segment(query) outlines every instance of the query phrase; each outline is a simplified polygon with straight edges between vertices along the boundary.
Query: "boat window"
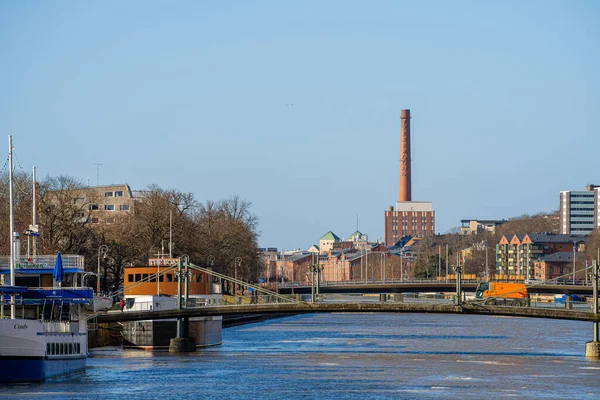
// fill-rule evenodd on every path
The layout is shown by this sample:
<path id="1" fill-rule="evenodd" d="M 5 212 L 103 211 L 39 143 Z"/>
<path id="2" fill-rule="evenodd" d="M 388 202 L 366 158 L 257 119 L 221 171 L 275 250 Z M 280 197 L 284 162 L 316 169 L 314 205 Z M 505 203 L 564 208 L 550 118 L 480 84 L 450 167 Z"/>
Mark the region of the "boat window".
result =
<path id="1" fill-rule="evenodd" d="M 203 281 L 203 276 L 202 274 L 198 274 L 196 280 L 197 282 L 202 283 Z"/>
<path id="2" fill-rule="evenodd" d="M 135 282 L 140 282 L 141 280 L 141 274 L 135 274 Z"/>
<path id="3" fill-rule="evenodd" d="M 152 275 L 150 278 L 150 282 L 156 282 L 156 275 Z"/>
<path id="4" fill-rule="evenodd" d="M 159 278 L 159 282 L 163 282 L 164 280 L 164 275 L 160 275 Z"/>
<path id="5" fill-rule="evenodd" d="M 47 343 L 46 349 L 46 353 L 47 355 L 51 354 L 51 344 L 49 343 Z"/>
<path id="6" fill-rule="evenodd" d="M 144 281 L 148 281 L 148 278 L 149 274 L 145 273 L 146 274 L 142 274 L 142 280 Z"/>
<path id="7" fill-rule="evenodd" d="M 68 346 L 69 352 L 69 354 L 73 354 L 73 344 L 71 343 L 70 342 Z"/>
<path id="8" fill-rule="evenodd" d="M 80 347 L 80 343 L 76 343 L 76 353 L 79 354 L 81 353 Z"/>
<path id="9" fill-rule="evenodd" d="M 128 274 L 128 282 L 133 282 L 134 279 L 134 275 L 132 274 Z"/>
<path id="10" fill-rule="evenodd" d="M 166 279 L 167 277 L 166 281 L 169 282 L 173 282 L 173 274 L 166 274 Z"/>

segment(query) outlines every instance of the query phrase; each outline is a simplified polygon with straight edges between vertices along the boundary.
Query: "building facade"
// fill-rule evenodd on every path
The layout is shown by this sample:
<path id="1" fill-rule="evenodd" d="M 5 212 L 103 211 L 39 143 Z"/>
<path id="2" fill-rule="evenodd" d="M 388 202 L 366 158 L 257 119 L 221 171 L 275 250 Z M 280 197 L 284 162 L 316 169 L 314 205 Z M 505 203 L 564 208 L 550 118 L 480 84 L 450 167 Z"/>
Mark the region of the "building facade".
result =
<path id="1" fill-rule="evenodd" d="M 461 220 L 461 235 L 468 235 L 477 234 L 485 232 L 495 233 L 497 226 L 501 225 L 505 221 L 501 220 Z"/>
<path id="2" fill-rule="evenodd" d="M 600 185 L 587 185 L 586 191 L 560 191 L 560 198 L 559 208 L 560 216 L 560 232 L 563 234 L 576 235 L 588 235 L 595 229 L 600 228 Z"/>
<path id="3" fill-rule="evenodd" d="M 435 211 L 432 211 L 432 202 L 421 202 L 411 201 L 409 202 L 397 202 L 395 211 L 392 206 L 385 212 L 384 219 L 384 242 L 386 246 L 391 246 L 398 242 L 403 236 L 414 236 L 423 237 L 433 235 L 435 231 Z"/>
<path id="4" fill-rule="evenodd" d="M 81 212 L 80 218 L 89 218 L 89 222 L 93 225 L 100 224 L 111 224 L 116 222 L 116 218 L 132 211 L 134 206 L 134 198 L 131 190 L 128 184 L 110 185 L 89 187 L 73 190 L 73 202 L 80 207 L 86 207 L 90 212 Z"/>
<path id="5" fill-rule="evenodd" d="M 520 275 L 526 278 L 535 278 L 534 266 L 534 262 L 542 260 L 549 255 L 561 252 L 565 253 L 568 252 L 579 251 L 583 243 L 583 238 L 580 236 L 574 236 L 561 234 L 545 233 L 537 233 L 533 234 L 517 234 L 503 235 L 496 247 L 496 273 L 506 275 Z"/>

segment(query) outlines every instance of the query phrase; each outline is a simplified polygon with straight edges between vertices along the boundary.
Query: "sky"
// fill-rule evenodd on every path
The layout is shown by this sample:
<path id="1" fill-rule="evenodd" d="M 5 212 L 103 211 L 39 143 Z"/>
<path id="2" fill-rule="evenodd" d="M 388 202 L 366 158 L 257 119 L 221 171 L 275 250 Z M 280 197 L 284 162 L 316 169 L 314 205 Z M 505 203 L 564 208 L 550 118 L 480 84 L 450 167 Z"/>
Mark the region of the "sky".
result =
<path id="1" fill-rule="evenodd" d="M 383 212 L 398 199 L 400 109 L 411 109 L 413 200 L 432 201 L 436 216 L 436 232 L 444 233 L 459 225 L 462 218 L 497 219 L 557 210 L 559 190 L 581 190 L 589 183 L 600 183 L 600 73 L 600 2 L 594 1 L 327 1 L 0 1 L 0 132 L 12 136 L 19 169 L 37 168 L 38 177 L 69 175 L 95 186 L 99 169 L 99 184 L 127 183 L 135 190 L 152 184 L 193 193 L 199 201 L 218 200 L 237 195 L 252 203 L 251 210 L 259 219 L 260 247 L 307 248 L 329 230 L 346 239 L 357 227 L 372 240 L 383 239 Z"/>

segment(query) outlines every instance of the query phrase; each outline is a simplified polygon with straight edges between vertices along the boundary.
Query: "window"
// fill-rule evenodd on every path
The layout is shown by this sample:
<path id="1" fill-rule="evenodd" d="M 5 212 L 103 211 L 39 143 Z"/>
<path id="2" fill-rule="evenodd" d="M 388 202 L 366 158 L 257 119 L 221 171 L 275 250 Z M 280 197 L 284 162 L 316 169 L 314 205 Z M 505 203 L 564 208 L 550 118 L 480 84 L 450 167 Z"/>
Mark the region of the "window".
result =
<path id="1" fill-rule="evenodd" d="M 166 274 L 167 279 L 165 280 L 168 282 L 173 282 L 173 274 Z"/>
<path id="2" fill-rule="evenodd" d="M 202 274 L 198 274 L 196 277 L 196 279 L 197 277 L 196 282 L 201 283 L 203 282 L 203 276 Z"/>
<path id="3" fill-rule="evenodd" d="M 106 218 L 105 221 L 106 224 L 113 224 L 115 221 L 115 219 L 113 218 Z"/>
<path id="4" fill-rule="evenodd" d="M 79 354 L 81 353 L 80 343 L 76 343 L 76 353 Z"/>
<path id="5" fill-rule="evenodd" d="M 91 218 L 91 222 L 94 224 L 98 224 L 99 223 L 99 219 L 97 218 Z"/>
<path id="6" fill-rule="evenodd" d="M 46 349 L 46 353 L 47 355 L 51 354 L 51 344 L 49 343 L 47 343 Z"/>
<path id="7" fill-rule="evenodd" d="M 85 213 L 83 212 L 76 212 L 75 214 L 76 218 L 83 218 L 85 217 Z"/>
<path id="8" fill-rule="evenodd" d="M 105 192 L 104 195 L 106 197 L 113 197 L 113 193 L 112 191 L 110 192 Z"/>
<path id="9" fill-rule="evenodd" d="M 164 275 L 160 275 L 159 278 L 159 282 L 163 282 L 164 280 Z"/>
<path id="10" fill-rule="evenodd" d="M 123 197 L 123 191 L 115 191 L 114 194 L 115 197 Z"/>
<path id="11" fill-rule="evenodd" d="M 141 280 L 141 274 L 135 274 L 135 282 L 140 282 Z"/>
<path id="12" fill-rule="evenodd" d="M 104 206 L 104 210 L 107 211 L 114 211 L 115 208 L 113 204 L 105 204 Z"/>
<path id="13" fill-rule="evenodd" d="M 143 281 L 147 281 L 148 279 L 149 274 L 145 273 L 146 274 L 142 274 L 142 279 Z"/>
<path id="14" fill-rule="evenodd" d="M 89 206 L 89 210 L 94 211 L 98 210 L 99 208 L 98 204 L 90 204 Z"/>
<path id="15" fill-rule="evenodd" d="M 119 205 L 119 210 L 122 211 L 129 211 L 130 209 L 130 205 L 126 204 L 121 204 L 123 205 Z"/>
<path id="16" fill-rule="evenodd" d="M 128 282 L 133 282 L 134 279 L 134 275 L 132 274 L 128 274 Z"/>
<path id="17" fill-rule="evenodd" d="M 154 275 L 153 274 L 150 278 L 150 282 L 156 282 L 156 276 Z"/>

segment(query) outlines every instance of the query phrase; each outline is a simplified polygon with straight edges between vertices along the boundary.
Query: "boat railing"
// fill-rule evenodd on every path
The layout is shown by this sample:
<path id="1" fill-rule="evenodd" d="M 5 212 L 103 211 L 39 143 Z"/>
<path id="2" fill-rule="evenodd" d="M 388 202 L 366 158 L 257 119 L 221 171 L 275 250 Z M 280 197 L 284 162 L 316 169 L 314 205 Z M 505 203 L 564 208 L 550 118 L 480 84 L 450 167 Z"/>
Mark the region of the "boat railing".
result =
<path id="1" fill-rule="evenodd" d="M 16 269 L 44 269 L 53 268 L 56 261 L 56 255 L 38 255 L 34 256 L 21 256 L 15 257 L 16 265 L 15 264 Z M 65 254 L 61 255 L 63 266 L 63 268 L 75 268 L 79 270 L 84 270 L 84 257 L 80 255 L 75 255 Z M 0 256 L 0 268 L 10 268 L 10 256 Z"/>

